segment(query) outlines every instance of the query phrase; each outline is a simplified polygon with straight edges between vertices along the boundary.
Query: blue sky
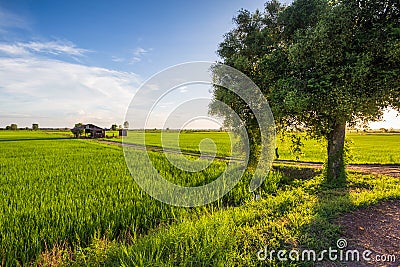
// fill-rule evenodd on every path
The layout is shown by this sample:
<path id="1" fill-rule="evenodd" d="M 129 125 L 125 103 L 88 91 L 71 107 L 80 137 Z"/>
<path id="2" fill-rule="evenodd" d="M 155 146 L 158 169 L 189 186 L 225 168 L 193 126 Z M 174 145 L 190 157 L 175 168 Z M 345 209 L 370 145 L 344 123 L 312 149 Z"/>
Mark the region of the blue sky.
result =
<path id="1" fill-rule="evenodd" d="M 77 122 L 91 122 L 107 128 L 113 123 L 121 124 L 130 101 L 142 82 L 161 70 L 176 64 L 192 61 L 214 61 L 218 59 L 215 52 L 225 33 L 233 27 L 232 19 L 240 8 L 253 11 L 257 8 L 263 8 L 264 1 L 233 0 L 215 1 L 94 1 L 86 1 L 12 0 L 6 1 L 0 0 L 0 128 L 15 122 L 23 128 L 37 122 L 42 127 L 70 127 Z"/>
<path id="2" fill-rule="evenodd" d="M 61 42 L 67 42 L 83 50 L 84 57 L 77 57 L 81 64 L 137 73 L 145 78 L 169 66 L 187 61 L 200 60 L 216 60 L 215 51 L 225 32 L 232 28 L 232 18 L 240 8 L 246 8 L 252 10 L 263 7 L 263 1 L 247 1 L 241 0 L 223 1 L 119 1 L 112 3 L 108 1 L 16 1 L 0 1 L 1 10 L 15 17 L 14 21 L 8 22 L 9 26 L 16 26 L 0 39 L 7 42 L 20 41 L 25 42 L 29 41 L 46 42 L 56 41 Z M 72 59 L 59 57 L 58 59 L 70 61 Z"/>

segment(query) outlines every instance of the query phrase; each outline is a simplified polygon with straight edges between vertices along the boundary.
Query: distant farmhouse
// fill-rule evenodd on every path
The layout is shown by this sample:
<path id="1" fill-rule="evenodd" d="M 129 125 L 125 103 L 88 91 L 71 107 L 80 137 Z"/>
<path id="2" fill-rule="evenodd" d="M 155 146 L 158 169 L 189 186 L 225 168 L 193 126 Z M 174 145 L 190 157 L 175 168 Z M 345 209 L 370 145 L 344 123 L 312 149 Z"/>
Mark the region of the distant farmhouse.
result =
<path id="1" fill-rule="evenodd" d="M 86 138 L 108 138 L 110 137 L 106 135 L 106 131 L 110 129 L 102 128 L 93 124 L 82 124 L 80 123 L 75 125 L 75 127 L 71 129 L 71 131 L 77 139 L 81 137 Z M 126 137 L 128 133 L 128 129 L 119 129 L 118 132 L 118 136 L 121 137 Z M 112 134 L 112 138 L 116 137 L 113 132 Z"/>
<path id="2" fill-rule="evenodd" d="M 106 129 L 104 129 L 93 124 L 84 124 L 82 125 L 76 125 L 71 131 L 75 136 L 76 137 L 78 138 L 84 134 L 85 137 L 90 138 L 102 138 L 106 137 L 105 133 Z"/>
<path id="3" fill-rule="evenodd" d="M 92 124 L 88 124 L 84 125 L 85 132 L 85 136 L 87 133 L 89 136 L 89 138 L 104 138 L 105 136 L 105 129 L 104 129 Z"/>

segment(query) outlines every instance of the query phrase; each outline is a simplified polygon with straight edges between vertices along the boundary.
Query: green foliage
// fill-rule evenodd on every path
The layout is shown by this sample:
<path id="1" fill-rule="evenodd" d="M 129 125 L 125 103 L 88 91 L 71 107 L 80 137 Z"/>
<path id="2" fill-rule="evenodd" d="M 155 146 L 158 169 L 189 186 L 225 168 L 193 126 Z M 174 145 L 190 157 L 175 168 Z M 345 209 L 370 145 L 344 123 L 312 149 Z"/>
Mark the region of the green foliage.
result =
<path id="1" fill-rule="evenodd" d="M 391 1 L 381 6 L 382 1 L 368 1 L 368 7 L 364 7 L 365 1 L 338 1 L 333 5 L 319 1 L 323 11 L 311 27 L 301 27 L 296 30 L 286 51 L 289 72 L 282 73 L 277 81 L 285 81 L 286 85 L 283 89 L 277 85 L 276 90 L 282 89 L 282 93 L 294 93 L 303 104 L 299 106 L 292 106 L 290 102 L 286 105 L 290 115 L 295 117 L 314 132 L 322 136 L 327 136 L 337 123 L 346 122 L 351 125 L 361 121 L 369 120 L 380 117 L 384 108 L 389 105 L 397 106 L 398 102 L 399 80 L 399 59 L 390 58 L 389 51 L 393 49 L 394 43 L 398 42 L 398 37 L 391 35 L 391 28 L 396 24 L 398 28 L 400 14 L 398 1 Z M 307 16 L 302 9 L 298 9 L 299 15 Z M 393 62 L 393 64 L 381 64 L 384 62 Z M 301 3 L 306 1 L 298 1 L 294 3 Z"/>
<path id="2" fill-rule="evenodd" d="M 129 122 L 127 121 L 125 121 L 123 125 L 125 129 L 128 129 L 129 127 Z"/>
<path id="3" fill-rule="evenodd" d="M 82 123 L 78 123 L 74 125 L 76 126 L 75 127 L 71 129 L 71 131 L 75 137 L 75 138 L 79 138 L 84 132 L 83 124 Z"/>
<path id="4" fill-rule="evenodd" d="M 348 135 L 345 139 L 344 152 L 344 158 L 345 164 L 347 164 L 353 161 L 354 161 L 354 157 L 352 147 L 354 147 L 354 143 L 353 139 L 351 139 Z"/>
<path id="5" fill-rule="evenodd" d="M 302 154 L 302 149 L 304 146 L 303 141 L 302 143 L 301 135 L 292 134 L 291 137 L 290 135 L 291 141 L 290 150 L 293 155 L 295 155 L 296 159 L 296 160 L 300 160 L 299 159 Z"/>

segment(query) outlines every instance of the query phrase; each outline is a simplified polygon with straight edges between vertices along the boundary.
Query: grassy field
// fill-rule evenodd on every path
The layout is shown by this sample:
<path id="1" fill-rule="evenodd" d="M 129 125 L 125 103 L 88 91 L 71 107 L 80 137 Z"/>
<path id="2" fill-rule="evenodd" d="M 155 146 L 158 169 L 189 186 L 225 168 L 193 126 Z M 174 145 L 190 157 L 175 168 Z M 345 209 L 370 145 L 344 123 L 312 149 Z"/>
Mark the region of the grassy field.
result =
<path id="1" fill-rule="evenodd" d="M 151 146 L 162 147 L 166 148 L 179 149 L 186 152 L 197 152 L 201 151 L 204 153 L 211 154 L 215 153 L 220 156 L 230 156 L 232 151 L 231 146 L 231 135 L 227 132 L 196 132 L 184 131 L 180 133 L 176 131 L 148 131 L 144 136 L 143 132 L 137 131 L 129 131 L 128 136 L 124 138 L 124 142 L 134 144 L 144 144 Z M 235 139 L 232 135 L 232 140 L 236 140 Z M 116 139 L 108 139 L 112 141 Z"/>
<path id="2" fill-rule="evenodd" d="M 299 247 L 318 249 L 332 246 L 341 233 L 334 220 L 339 214 L 386 199 L 400 198 L 400 186 L 397 179 L 382 176 L 378 177 L 351 173 L 346 188 L 332 189 L 326 186 L 321 175 L 306 169 L 282 166 L 271 173 L 258 192 L 261 198 L 256 201 L 253 194 L 248 191 L 250 176 L 246 175 L 233 190 L 220 200 L 206 206 L 195 208 L 179 208 L 164 204 L 150 197 L 137 186 L 127 168 L 121 147 L 102 144 L 95 141 L 71 139 L 65 133 L 18 131 L 0 131 L 0 261 L 2 266 L 32 265 L 49 266 L 63 265 L 74 266 L 255 266 L 260 264 L 255 254 L 265 246 L 274 249 L 287 249 Z M 171 166 L 163 154 L 149 152 L 154 167 L 174 183 L 189 186 L 210 182 L 226 169 L 226 163 L 219 161 L 213 162 L 211 166 L 197 173 L 185 172 Z M 144 176 L 148 175 L 152 166 L 143 161 L 146 152 L 138 150 L 133 153 L 133 161 Z M 201 134 L 197 136 L 213 137 L 217 133 Z M 186 140 L 199 140 L 195 133 Z M 381 145 L 374 139 L 362 143 L 375 142 L 377 147 Z M 388 147 L 389 151 L 399 147 Z M 188 149 L 195 149 L 195 144 Z"/>
<path id="3" fill-rule="evenodd" d="M 348 162 L 354 164 L 400 164 L 400 134 L 390 134 L 364 133 L 360 134 L 356 133 L 347 133 L 348 145 L 350 149 L 350 157 Z M 163 132 L 163 145 L 167 148 L 179 148 L 184 151 L 193 152 L 199 152 L 199 144 L 204 139 L 212 139 L 217 147 L 216 154 L 220 156 L 231 156 L 231 140 L 228 133 L 224 132 L 183 132 L 180 134 L 177 132 Z M 304 146 L 299 154 L 292 153 L 291 142 L 289 138 L 282 139 L 277 137 L 277 145 L 280 160 L 296 160 L 310 162 L 324 162 L 326 158 L 326 148 L 324 140 L 302 139 Z M 161 133 L 159 131 L 146 133 L 146 144 L 148 145 L 161 147 Z M 124 142 L 135 144 L 143 144 L 142 133 L 135 131 L 130 131 Z M 206 153 L 211 153 L 216 150 L 211 143 L 202 146 L 202 151 Z M 114 141 L 121 141 L 121 139 L 108 139 Z"/>
<path id="4" fill-rule="evenodd" d="M 113 145 L 105 145 L 89 140 L 80 140 L 68 138 L 62 134 L 24 131 L 11 132 L 1 131 L 0 139 L 0 259 L 4 259 L 6 265 L 14 265 L 18 262 L 26 263 L 37 257 L 44 250 L 62 243 L 85 247 L 91 239 L 97 236 L 106 236 L 112 239 L 141 235 L 158 226 L 203 212 L 203 208 L 195 209 L 176 208 L 159 202 L 151 198 L 138 187 L 130 175 L 121 148 Z M 162 154 L 150 153 L 153 165 L 159 170 L 167 174 L 166 178 L 178 184 L 191 185 L 211 181 L 225 170 L 225 163 L 216 161 L 209 168 L 197 173 L 186 173 L 173 168 Z M 224 203 L 239 204 L 250 196 L 242 182 L 220 202 L 214 203 L 205 209 L 213 209 Z M 145 151 L 136 151 L 131 155 L 136 168 L 140 169 L 144 176 L 149 175 L 152 165 L 144 163 Z"/>
<path id="5" fill-rule="evenodd" d="M 388 134 L 366 133 L 359 134 L 357 133 L 347 133 L 347 138 L 348 146 L 350 149 L 350 157 L 347 163 L 358 164 L 400 164 L 400 134 Z M 298 159 L 301 161 L 320 162 L 324 162 L 326 159 L 326 142 L 322 140 L 318 141 L 309 139 L 303 141 L 304 145 L 302 152 Z M 296 160 L 296 155 L 291 153 L 290 144 L 290 140 L 278 140 L 280 159 L 287 160 Z"/>
<path id="6" fill-rule="evenodd" d="M 8 131 L 2 130 L 4 131 L 0 131 L 0 142 L 19 141 L 25 140 L 26 141 L 50 140 L 61 139 L 70 139 L 71 135 L 70 132 L 53 131 L 23 131 L 25 130 L 19 131 Z"/>
<path id="7" fill-rule="evenodd" d="M 351 174 L 349 178 L 347 188 L 338 189 L 331 189 L 325 186 L 321 176 L 315 176 L 309 179 L 295 179 L 283 176 L 278 189 L 274 194 L 267 195 L 258 201 L 250 200 L 242 205 L 204 214 L 195 219 L 185 219 L 178 223 L 161 228 L 128 244 L 105 239 L 96 239 L 84 253 L 78 251 L 72 252 L 65 249 L 57 254 L 46 254 L 47 258 L 54 258 L 71 266 L 93 265 L 112 266 L 264 266 L 313 266 L 313 262 L 304 262 L 290 261 L 280 262 L 276 257 L 272 260 L 258 261 L 257 252 L 267 247 L 268 251 L 285 249 L 289 251 L 293 249 L 305 248 L 321 251 L 327 248 L 336 246 L 336 241 L 340 236 L 341 230 L 335 222 L 340 214 L 377 203 L 382 200 L 395 199 L 400 197 L 400 187 L 396 178 L 381 177 L 377 178 L 367 175 Z M 67 260 L 72 253 L 74 260 Z"/>

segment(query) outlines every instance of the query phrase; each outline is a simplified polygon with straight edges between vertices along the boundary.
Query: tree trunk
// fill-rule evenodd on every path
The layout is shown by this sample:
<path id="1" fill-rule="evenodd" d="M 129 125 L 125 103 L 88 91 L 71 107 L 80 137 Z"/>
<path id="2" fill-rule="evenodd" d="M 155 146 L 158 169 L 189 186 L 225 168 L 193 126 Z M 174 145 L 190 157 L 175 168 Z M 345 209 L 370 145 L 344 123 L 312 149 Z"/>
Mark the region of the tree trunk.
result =
<path id="1" fill-rule="evenodd" d="M 344 156 L 344 151 L 345 135 L 346 123 L 338 123 L 333 129 L 328 136 L 328 157 L 327 168 L 326 173 L 328 182 L 335 183 L 333 184 L 344 182 L 346 178 Z"/>

